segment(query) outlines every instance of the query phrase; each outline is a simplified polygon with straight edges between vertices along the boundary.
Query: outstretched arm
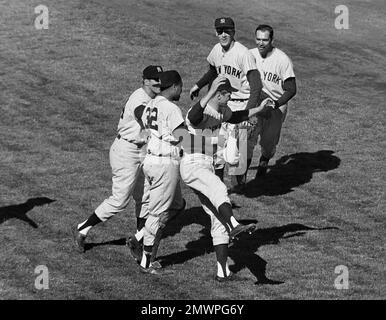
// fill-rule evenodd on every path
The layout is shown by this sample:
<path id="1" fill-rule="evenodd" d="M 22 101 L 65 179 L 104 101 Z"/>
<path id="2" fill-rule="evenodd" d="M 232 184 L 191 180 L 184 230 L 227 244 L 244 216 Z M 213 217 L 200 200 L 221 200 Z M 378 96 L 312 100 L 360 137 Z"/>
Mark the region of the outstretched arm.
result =
<path id="1" fill-rule="evenodd" d="M 195 97 L 197 97 L 201 88 L 210 83 L 217 77 L 217 71 L 215 67 L 211 65 L 209 65 L 209 69 L 208 70 L 195 85 L 191 88 L 190 92 L 190 96 L 193 101 L 194 96 Z"/>

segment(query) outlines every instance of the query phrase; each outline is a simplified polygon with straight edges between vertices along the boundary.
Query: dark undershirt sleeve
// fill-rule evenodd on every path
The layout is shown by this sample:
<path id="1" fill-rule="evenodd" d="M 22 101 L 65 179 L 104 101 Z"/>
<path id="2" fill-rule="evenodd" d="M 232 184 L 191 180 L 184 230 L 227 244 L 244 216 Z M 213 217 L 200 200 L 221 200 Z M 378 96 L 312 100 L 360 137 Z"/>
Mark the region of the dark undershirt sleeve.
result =
<path id="1" fill-rule="evenodd" d="M 193 106 L 188 113 L 187 117 L 191 124 L 195 126 L 197 126 L 203 119 L 203 115 L 204 107 L 203 109 L 201 105 L 199 100 L 197 103 L 193 105 Z"/>
<path id="2" fill-rule="evenodd" d="M 250 95 L 246 108 L 247 110 L 255 107 L 259 104 L 258 103 L 262 89 L 262 84 L 261 80 L 260 73 L 257 69 L 253 70 L 250 70 L 247 75 L 247 79 L 249 83 L 250 87 Z"/>
<path id="3" fill-rule="evenodd" d="M 209 69 L 208 70 L 196 84 L 198 87 L 200 89 L 206 85 L 212 82 L 217 76 L 217 71 L 215 67 L 211 65 L 209 65 Z"/>
<path id="4" fill-rule="evenodd" d="M 245 121 L 249 119 L 249 111 L 247 110 L 243 110 L 239 111 L 236 111 L 232 112 L 232 116 L 226 121 L 229 123 L 235 124 L 238 123 Z"/>

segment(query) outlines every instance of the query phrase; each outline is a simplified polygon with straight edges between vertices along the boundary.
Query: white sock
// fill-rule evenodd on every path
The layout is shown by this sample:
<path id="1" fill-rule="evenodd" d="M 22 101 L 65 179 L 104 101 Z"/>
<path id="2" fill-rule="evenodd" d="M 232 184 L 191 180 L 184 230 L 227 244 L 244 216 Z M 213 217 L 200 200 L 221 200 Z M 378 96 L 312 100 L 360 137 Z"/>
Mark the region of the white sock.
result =
<path id="1" fill-rule="evenodd" d="M 87 227 L 79 231 L 82 235 L 86 236 L 89 231 L 92 227 L 90 226 Z M 78 230 L 85 224 L 87 220 L 83 222 L 77 226 Z"/>
<path id="2" fill-rule="evenodd" d="M 228 265 L 228 263 L 226 263 L 225 268 L 225 269 L 224 271 L 220 263 L 217 260 L 217 276 L 222 277 L 224 277 L 229 276 L 230 272 Z M 225 270 L 225 275 L 224 273 Z"/>
<path id="3" fill-rule="evenodd" d="M 140 242 L 144 235 L 144 230 L 142 227 L 142 229 L 136 232 L 135 237 L 136 238 L 138 242 Z"/>
<path id="4" fill-rule="evenodd" d="M 232 216 L 230 219 L 231 223 L 233 228 L 237 227 L 239 224 L 236 219 Z"/>

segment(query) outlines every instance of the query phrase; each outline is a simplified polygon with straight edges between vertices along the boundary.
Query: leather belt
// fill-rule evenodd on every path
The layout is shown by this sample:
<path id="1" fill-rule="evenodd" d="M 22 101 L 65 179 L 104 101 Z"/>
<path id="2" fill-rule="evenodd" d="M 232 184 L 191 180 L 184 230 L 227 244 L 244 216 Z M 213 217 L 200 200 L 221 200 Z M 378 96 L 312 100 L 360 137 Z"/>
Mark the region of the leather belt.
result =
<path id="1" fill-rule="evenodd" d="M 248 98 L 246 99 L 232 99 L 231 97 L 230 101 L 242 102 L 250 100 Z"/>
<path id="2" fill-rule="evenodd" d="M 145 144 L 143 143 L 138 143 L 131 140 L 126 139 L 124 138 L 119 134 L 118 133 L 117 138 L 118 140 L 122 138 L 124 140 L 135 145 L 139 148 L 140 148 Z"/>

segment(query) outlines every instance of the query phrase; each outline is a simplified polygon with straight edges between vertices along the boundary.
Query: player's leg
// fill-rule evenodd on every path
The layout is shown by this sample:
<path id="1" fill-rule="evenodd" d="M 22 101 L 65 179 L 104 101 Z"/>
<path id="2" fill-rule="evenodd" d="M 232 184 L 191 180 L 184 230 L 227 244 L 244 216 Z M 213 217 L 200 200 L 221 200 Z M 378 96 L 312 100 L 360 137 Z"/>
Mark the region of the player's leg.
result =
<path id="1" fill-rule="evenodd" d="M 240 233 L 250 230 L 255 225 L 247 225 L 249 226 L 240 225 L 234 216 L 230 200 L 228 196 L 226 187 L 219 177 L 214 174 L 213 161 L 209 156 L 206 160 L 202 154 L 202 159 L 198 159 L 199 155 L 195 153 L 191 159 L 187 155 L 182 159 L 180 169 L 181 176 L 184 182 L 198 194 L 201 194 L 208 198 L 209 202 L 216 208 L 213 213 L 216 217 L 224 226 L 232 238 L 234 238 Z"/>
<path id="2" fill-rule="evenodd" d="M 149 215 L 145 222 L 143 245 L 143 255 L 140 263 L 141 271 L 148 273 L 155 273 L 151 265 L 153 246 L 159 244 L 155 241 L 160 241 L 160 237 L 159 232 L 157 238 L 157 233 L 160 227 L 160 218 L 161 214 L 167 214 L 171 210 L 180 209 L 182 206 L 182 200 L 175 201 L 175 197 L 177 186 L 179 183 L 179 165 L 178 161 L 172 159 L 150 156 L 145 159 L 144 166 L 144 172 L 146 177 L 150 182 Z"/>
<path id="3" fill-rule="evenodd" d="M 199 195 L 199 198 L 202 204 L 204 211 L 210 216 L 211 222 L 211 233 L 214 250 L 216 255 L 217 267 L 217 271 L 215 279 L 220 282 L 227 281 L 233 279 L 232 273 L 229 269 L 228 259 L 228 255 L 229 235 L 223 224 L 216 218 L 216 208 L 210 203 L 209 199 L 202 195 Z"/>
<path id="4" fill-rule="evenodd" d="M 257 169 L 256 178 L 266 175 L 267 170 L 269 161 L 274 155 L 276 151 L 276 147 L 279 141 L 282 126 L 285 116 L 280 109 L 272 111 L 270 119 L 264 119 L 260 136 L 261 156 L 259 160 L 258 171 Z"/>
<path id="5" fill-rule="evenodd" d="M 122 140 L 116 139 L 110 149 L 110 163 L 112 170 L 112 194 L 109 198 L 104 200 L 89 217 L 89 218 L 76 226 L 76 243 L 79 251 L 84 253 L 84 243 L 87 235 L 91 228 L 98 224 L 107 220 L 117 213 L 123 211 L 130 199 L 131 194 L 139 172 L 138 170 L 140 165 L 137 148 Z"/>
<path id="6" fill-rule="evenodd" d="M 144 229 L 147 217 L 148 217 L 149 213 L 150 186 L 148 181 L 145 177 L 142 166 L 141 165 L 140 173 L 137 180 L 133 193 L 133 198 L 135 201 L 136 206 L 135 207 L 137 223 L 136 228 L 136 233 L 132 236 L 128 236 L 126 243 L 130 249 L 131 254 L 136 261 L 139 263 L 142 257 Z"/>

